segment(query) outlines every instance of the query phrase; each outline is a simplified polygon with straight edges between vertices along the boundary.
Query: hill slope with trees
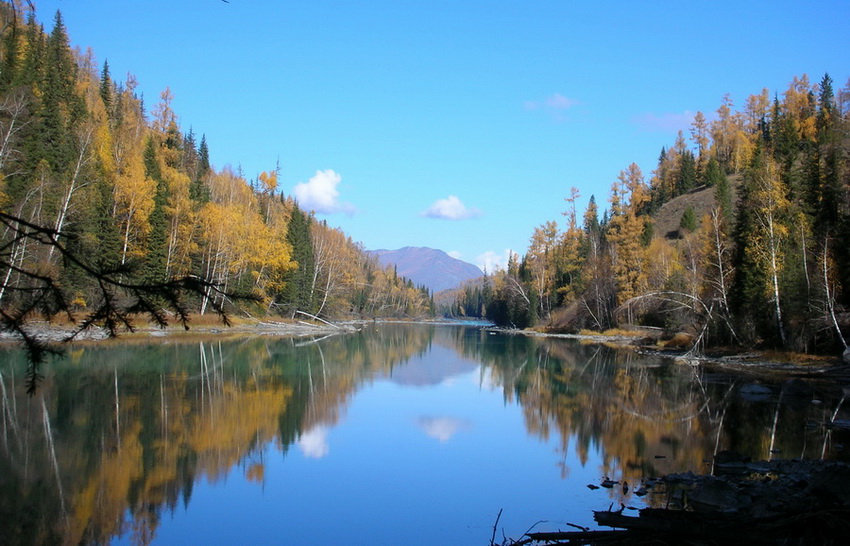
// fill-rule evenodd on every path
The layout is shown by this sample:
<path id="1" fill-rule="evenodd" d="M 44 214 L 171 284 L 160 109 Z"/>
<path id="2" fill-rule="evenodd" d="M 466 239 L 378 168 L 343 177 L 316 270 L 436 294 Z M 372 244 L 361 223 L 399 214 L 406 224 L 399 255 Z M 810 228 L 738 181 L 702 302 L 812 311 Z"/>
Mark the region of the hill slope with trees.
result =
<path id="1" fill-rule="evenodd" d="M 828 74 L 814 85 L 806 76 L 794 77 L 785 92 L 771 96 L 767 89 L 748 97 L 737 112 L 730 96 L 725 96 L 710 122 L 702 112 L 696 113 L 687 138 L 681 131 L 672 146 L 662 148 L 656 168 L 647 177 L 635 163 L 626 167 L 612 185 L 605 212 L 593 196 L 582 216 L 575 208 L 580 191 L 574 187 L 567 199 L 565 229 L 549 220 L 534 230 L 525 256 L 514 255 L 506 270 L 493 275 L 483 291 L 488 296 L 479 307 L 480 313 L 502 325 L 525 327 L 534 325 L 559 331 L 600 330 L 625 325 L 648 325 L 692 332 L 698 348 L 707 344 L 759 345 L 805 351 L 845 352 L 850 321 L 850 170 L 847 165 L 850 143 L 850 83 L 837 93 Z"/>

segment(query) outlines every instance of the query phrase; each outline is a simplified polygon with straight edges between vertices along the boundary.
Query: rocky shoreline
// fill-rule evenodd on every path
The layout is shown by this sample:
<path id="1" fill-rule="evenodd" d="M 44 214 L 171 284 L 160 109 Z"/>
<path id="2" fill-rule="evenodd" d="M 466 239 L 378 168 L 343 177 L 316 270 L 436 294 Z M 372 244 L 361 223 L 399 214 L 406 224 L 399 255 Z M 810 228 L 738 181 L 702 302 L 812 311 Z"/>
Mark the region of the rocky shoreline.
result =
<path id="1" fill-rule="evenodd" d="M 403 323 L 408 324 L 454 324 L 458 321 L 422 320 L 347 320 L 333 323 L 319 320 L 262 320 L 251 318 L 239 318 L 231 325 L 209 322 L 195 325 L 190 322 L 189 330 L 174 322 L 164 329 L 152 324 L 140 325 L 129 331 L 111 337 L 107 329 L 100 327 L 91 327 L 80 332 L 71 324 L 60 324 L 44 321 L 32 321 L 27 324 L 28 332 L 41 342 L 53 344 L 82 341 L 100 341 L 113 338 L 126 339 L 198 336 L 239 336 L 246 335 L 288 337 L 314 337 L 356 332 L 369 324 Z M 839 358 L 813 358 L 808 362 L 801 363 L 755 351 L 740 353 L 695 355 L 685 350 L 658 347 L 654 343 L 657 339 L 643 336 L 592 334 L 573 334 L 487 327 L 487 331 L 534 337 L 570 339 L 593 343 L 605 344 L 643 354 L 670 358 L 681 364 L 696 366 L 754 376 L 779 376 L 836 380 L 843 383 L 850 383 L 850 364 Z M 21 341 L 17 334 L 1 331 L 0 343 L 11 344 Z"/>
<path id="2" fill-rule="evenodd" d="M 715 459 L 713 475 L 697 475 L 690 472 L 648 479 L 641 487 L 642 495 L 656 496 L 650 506 L 639 510 L 638 515 L 626 515 L 624 506 L 594 513 L 596 523 L 614 530 L 595 530 L 573 525 L 579 531 L 528 532 L 521 539 L 502 542 L 506 546 L 584 544 L 690 544 L 694 545 L 739 544 L 743 545 L 768 544 L 809 545 L 844 544 L 850 530 L 850 465 L 839 461 L 801 460 L 752 461 L 730 452 L 720 452 Z"/>
<path id="3" fill-rule="evenodd" d="M 290 337 L 303 337 L 320 336 L 354 332 L 359 330 L 365 321 L 348 321 L 336 323 L 325 323 L 301 321 L 240 320 L 231 325 L 215 324 L 191 325 L 188 330 L 177 324 L 171 324 L 165 328 L 147 324 L 134 327 L 132 331 L 121 332 L 116 336 L 111 336 L 106 328 L 94 326 L 80 331 L 72 325 L 51 323 L 44 321 L 33 321 L 27 324 L 27 332 L 42 343 L 62 343 L 82 341 L 100 341 L 112 338 L 117 339 L 148 337 L 152 338 L 219 335 L 248 335 Z M 17 334 L 5 331 L 0 333 L 0 341 L 11 344 L 20 342 L 20 338 Z"/>
<path id="4" fill-rule="evenodd" d="M 845 383 L 850 383 L 850 363 L 846 350 L 843 358 L 837 355 L 833 357 L 825 357 L 811 356 L 802 362 L 791 357 L 783 358 L 780 354 L 754 350 L 745 352 L 711 351 L 701 354 L 693 354 L 685 349 L 659 347 L 656 343 L 658 337 L 619 335 L 554 333 L 529 330 L 491 328 L 492 331 L 533 337 L 571 339 L 593 343 L 605 344 L 634 351 L 640 354 L 670 358 L 681 364 L 704 367 L 710 370 L 719 370 L 731 372 L 741 375 L 760 376 L 780 376 L 817 379 L 821 378 L 835 380 Z"/>

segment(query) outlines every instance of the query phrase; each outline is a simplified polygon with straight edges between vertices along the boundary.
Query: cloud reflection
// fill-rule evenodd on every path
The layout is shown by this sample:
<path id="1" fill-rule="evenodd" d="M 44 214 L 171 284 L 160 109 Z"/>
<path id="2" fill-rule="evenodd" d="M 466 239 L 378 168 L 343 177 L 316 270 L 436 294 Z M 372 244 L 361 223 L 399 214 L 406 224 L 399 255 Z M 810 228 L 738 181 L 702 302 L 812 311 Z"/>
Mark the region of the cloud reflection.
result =
<path id="1" fill-rule="evenodd" d="M 417 424 L 426 434 L 442 443 L 446 442 L 459 431 L 472 428 L 472 423 L 466 420 L 452 417 L 432 417 L 424 416 L 417 419 Z"/>
<path id="2" fill-rule="evenodd" d="M 327 442 L 328 429 L 322 426 L 318 426 L 302 434 L 297 443 L 298 447 L 306 457 L 318 459 L 327 455 L 329 451 L 329 446 Z"/>

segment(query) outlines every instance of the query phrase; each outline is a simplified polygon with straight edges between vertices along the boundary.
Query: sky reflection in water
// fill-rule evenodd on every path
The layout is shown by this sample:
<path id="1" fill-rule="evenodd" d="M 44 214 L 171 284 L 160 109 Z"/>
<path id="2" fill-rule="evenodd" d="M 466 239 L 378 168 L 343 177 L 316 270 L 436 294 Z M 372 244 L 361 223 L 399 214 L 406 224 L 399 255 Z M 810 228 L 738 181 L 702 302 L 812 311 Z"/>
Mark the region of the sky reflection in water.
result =
<path id="1" fill-rule="evenodd" d="M 776 396 L 783 387 L 704 374 L 685 366 L 572 341 L 496 335 L 471 327 L 387 325 L 313 344 L 268 338 L 103 345 L 78 349 L 48 370 L 41 393 L 30 400 L 23 394 L 18 353 L 0 369 L 3 375 L 2 527 L 17 529 L 11 538 L 24 542 L 50 541 L 135 543 L 424 544 L 486 544 L 499 510 L 503 510 L 498 533 L 516 538 L 541 519 L 535 530 L 566 528 L 566 522 L 593 526 L 591 509 L 606 509 L 611 503 L 641 506 L 642 501 L 619 490 L 589 490 L 605 476 L 635 485 L 643 477 L 671 471 L 703 471 L 714 450 L 733 448 L 757 458 L 776 456 L 845 457 L 840 439 L 811 424 L 836 410 L 835 389 L 820 385 L 801 400 Z"/>

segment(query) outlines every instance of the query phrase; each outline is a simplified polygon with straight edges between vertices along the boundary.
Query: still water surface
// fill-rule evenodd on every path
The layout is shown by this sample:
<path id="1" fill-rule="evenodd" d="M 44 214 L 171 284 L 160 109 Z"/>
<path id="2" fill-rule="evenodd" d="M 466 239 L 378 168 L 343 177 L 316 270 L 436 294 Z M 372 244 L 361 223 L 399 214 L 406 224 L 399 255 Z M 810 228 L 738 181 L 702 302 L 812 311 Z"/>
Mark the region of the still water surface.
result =
<path id="1" fill-rule="evenodd" d="M 733 449 L 756 458 L 781 457 L 848 458 L 841 439 L 820 424 L 842 414 L 839 390 L 827 385 L 785 385 L 707 374 L 687 365 L 571 340 L 530 338 L 490 332 L 473 326 L 377 325 L 355 334 L 316 340 L 265 338 L 219 339 L 175 338 L 74 347 L 67 358 L 50 365 L 35 397 L 24 395 L 22 353 L 1 351 L 2 417 L 0 460 L 0 543 L 226 544 L 488 544 L 500 509 L 497 539 L 520 536 L 527 530 L 567 529 L 566 522 L 593 527 L 591 511 L 620 505 L 639 507 L 654 500 L 632 494 L 641 478 L 674 471 L 709 471 L 706 461 L 718 450 Z M 627 494 L 621 488 L 590 490 L 605 477 L 632 484 Z"/>

